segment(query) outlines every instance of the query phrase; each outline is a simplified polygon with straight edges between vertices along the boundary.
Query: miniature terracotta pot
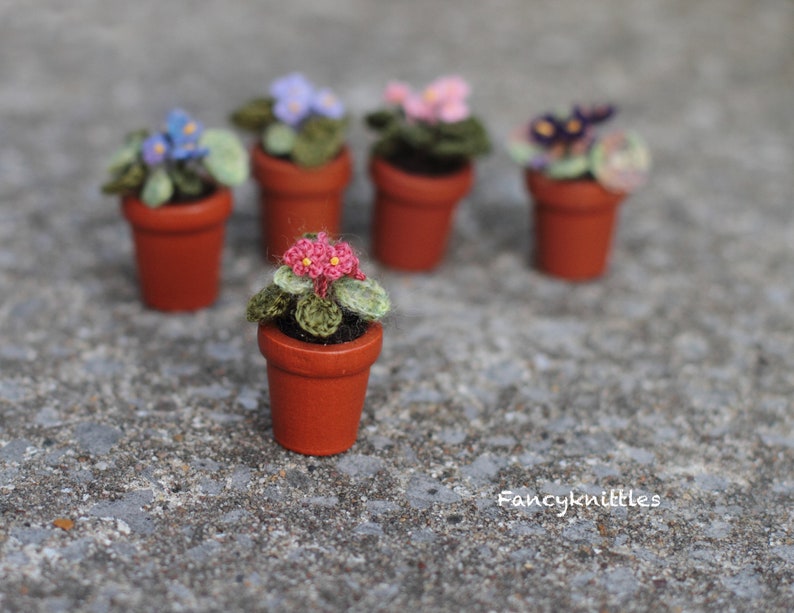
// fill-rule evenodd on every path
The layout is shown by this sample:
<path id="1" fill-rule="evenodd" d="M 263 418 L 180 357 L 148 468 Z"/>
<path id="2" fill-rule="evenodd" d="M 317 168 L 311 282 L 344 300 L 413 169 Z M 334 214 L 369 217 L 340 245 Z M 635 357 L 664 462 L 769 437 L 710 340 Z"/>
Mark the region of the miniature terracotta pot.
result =
<path id="1" fill-rule="evenodd" d="M 546 273 L 573 281 L 587 280 L 601 276 L 607 267 L 619 204 L 627 194 L 608 191 L 594 180 L 554 180 L 537 171 L 527 170 L 525 174 L 526 185 L 534 201 L 535 262 L 538 268 Z"/>
<path id="2" fill-rule="evenodd" d="M 277 262 L 286 250 L 304 233 L 325 231 L 332 237 L 338 236 L 341 222 L 343 195 L 352 175 L 352 157 L 348 147 L 344 147 L 338 156 L 326 164 L 316 168 L 302 168 L 290 162 L 266 154 L 260 145 L 252 147 L 252 173 L 260 187 L 261 202 L 260 215 L 262 231 L 262 247 L 264 256 L 273 262 Z"/>
<path id="3" fill-rule="evenodd" d="M 218 297 L 222 254 L 225 232 L 225 224 L 232 211 L 232 192 L 227 188 L 217 188 L 213 193 L 203 199 L 191 202 L 164 205 L 157 208 L 149 208 L 135 196 L 122 197 L 122 210 L 132 229 L 138 274 L 144 303 L 153 308 L 165 311 L 192 311 L 211 305 Z"/>
<path id="4" fill-rule="evenodd" d="M 376 157 L 370 162 L 370 175 L 376 187 L 376 195 L 372 229 L 372 249 L 374 257 L 384 264 L 396 269 L 408 271 L 427 271 L 437 266 L 444 256 L 457 203 L 470 191 L 473 181 L 473 165 L 469 163 L 459 171 L 445 176 L 425 176 L 407 173 Z"/>
<path id="5" fill-rule="evenodd" d="M 353 341 L 330 345 L 322 345 L 303 342 L 283 334 L 273 322 L 258 327 L 258 342 L 261 353 L 267 361 L 267 372 L 273 430 L 276 441 L 285 448 L 307 455 L 332 455 L 346 451 L 355 443 L 367 388 L 370 368 L 379 356 L 382 345 L 382 325 L 373 322 L 365 334 Z"/>

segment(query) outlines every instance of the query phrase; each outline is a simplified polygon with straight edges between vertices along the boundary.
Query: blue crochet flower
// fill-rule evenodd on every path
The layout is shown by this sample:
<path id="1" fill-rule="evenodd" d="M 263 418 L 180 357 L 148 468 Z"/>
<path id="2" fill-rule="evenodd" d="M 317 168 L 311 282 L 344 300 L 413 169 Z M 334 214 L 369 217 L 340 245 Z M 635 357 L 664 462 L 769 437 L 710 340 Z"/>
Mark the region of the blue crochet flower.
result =
<path id="1" fill-rule="evenodd" d="M 295 96 L 278 99 L 273 108 L 273 113 L 277 119 L 292 127 L 296 127 L 302 120 L 306 118 L 311 111 L 311 99 L 310 95 Z"/>
<path id="2" fill-rule="evenodd" d="M 164 135 L 159 132 L 148 137 L 142 144 L 142 156 L 145 163 L 149 166 L 153 166 L 162 163 L 170 153 L 170 144 Z"/>
<path id="3" fill-rule="evenodd" d="M 177 108 L 170 111 L 166 119 L 167 135 L 171 142 L 170 158 L 174 160 L 186 160 L 204 157 L 209 153 L 208 149 L 199 147 L 198 142 L 203 132 L 203 125 L 181 109 Z"/>

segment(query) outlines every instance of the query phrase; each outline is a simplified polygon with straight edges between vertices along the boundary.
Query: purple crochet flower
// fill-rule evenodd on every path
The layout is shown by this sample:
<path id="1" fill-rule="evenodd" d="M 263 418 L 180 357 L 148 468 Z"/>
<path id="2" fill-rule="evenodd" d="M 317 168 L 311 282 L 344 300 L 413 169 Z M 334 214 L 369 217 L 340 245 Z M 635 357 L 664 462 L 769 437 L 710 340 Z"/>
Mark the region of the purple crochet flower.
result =
<path id="1" fill-rule="evenodd" d="M 303 97 L 294 97 L 278 99 L 273 108 L 273 112 L 276 118 L 281 121 L 290 126 L 295 127 L 309 114 L 311 110 L 310 106 L 311 100 L 308 95 Z"/>
<path id="2" fill-rule="evenodd" d="M 570 144 L 575 142 L 585 136 L 589 123 L 587 120 L 574 113 L 559 123 L 560 130 L 560 134 L 563 141 Z"/>
<path id="3" fill-rule="evenodd" d="M 147 138 L 142 145 L 142 156 L 145 163 L 149 166 L 153 166 L 162 163 L 170 153 L 170 145 L 164 135 L 160 133 L 155 133 Z"/>
<path id="4" fill-rule="evenodd" d="M 616 106 L 609 104 L 599 104 L 597 105 L 586 106 L 578 105 L 574 106 L 573 114 L 582 120 L 590 124 L 595 124 L 603 122 L 612 117 L 616 111 Z"/>
<path id="5" fill-rule="evenodd" d="M 174 143 L 170 153 L 170 158 L 177 161 L 202 158 L 209 154 L 209 149 L 203 147 L 199 147 L 197 142 L 186 141 L 184 142 Z"/>
<path id="6" fill-rule="evenodd" d="M 339 119 L 343 117 L 345 112 L 344 106 L 340 99 L 327 87 L 316 92 L 312 98 L 311 103 L 311 109 L 318 115 L 332 119 Z"/>
<path id="7" fill-rule="evenodd" d="M 539 144 L 545 146 L 550 146 L 559 140 L 561 133 L 561 127 L 556 117 L 551 114 L 546 114 L 533 119 L 530 124 L 528 131 L 530 139 Z"/>
<path id="8" fill-rule="evenodd" d="M 285 99 L 299 99 L 304 100 L 310 98 L 314 92 L 314 87 L 306 77 L 300 73 L 295 72 L 279 78 L 271 82 L 270 91 L 271 96 L 278 101 Z"/>

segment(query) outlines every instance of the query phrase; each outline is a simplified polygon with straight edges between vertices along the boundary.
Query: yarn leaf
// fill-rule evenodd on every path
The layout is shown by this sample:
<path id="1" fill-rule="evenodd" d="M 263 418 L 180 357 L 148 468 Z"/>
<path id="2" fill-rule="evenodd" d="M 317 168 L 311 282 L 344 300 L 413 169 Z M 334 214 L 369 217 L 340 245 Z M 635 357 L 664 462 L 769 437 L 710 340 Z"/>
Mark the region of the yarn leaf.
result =
<path id="1" fill-rule="evenodd" d="M 174 185 L 165 168 L 158 168 L 151 172 L 144 185 L 141 194 L 141 198 L 144 203 L 151 208 L 156 208 L 167 202 L 172 196 L 174 192 Z"/>
<path id="2" fill-rule="evenodd" d="M 262 139 L 262 143 L 265 150 L 270 154 L 276 156 L 288 155 L 292 150 L 295 144 L 296 136 L 296 132 L 291 126 L 281 123 L 272 123 L 264 131 Z"/>
<path id="3" fill-rule="evenodd" d="M 290 301 L 290 296 L 274 284 L 270 284 L 261 290 L 250 299 L 247 306 L 246 315 L 247 320 L 251 322 L 265 322 L 276 318 L 282 315 L 287 311 Z"/>
<path id="4" fill-rule="evenodd" d="M 277 269 L 274 275 L 274 282 L 280 289 L 289 294 L 296 295 L 304 293 L 313 289 L 313 281 L 308 277 L 302 277 L 295 274 L 290 266 L 284 265 Z"/>
<path id="5" fill-rule="evenodd" d="M 106 194 L 123 194 L 137 191 L 145 181 L 147 173 L 144 165 L 138 162 L 135 162 L 122 171 L 109 181 L 102 186 L 102 192 Z"/>
<path id="6" fill-rule="evenodd" d="M 314 293 L 309 293 L 297 300 L 295 315 L 296 321 L 304 331 L 318 338 L 328 338 L 337 331 L 343 320 L 343 313 L 340 307 L 333 301 L 319 296 Z"/>
<path id="7" fill-rule="evenodd" d="M 248 177 L 249 163 L 247 152 L 237 137 L 229 131 L 220 129 L 207 129 L 202 134 L 199 141 L 199 146 L 206 148 L 210 151 L 207 156 L 203 158 L 203 163 L 208 172 L 220 183 L 227 186 L 234 186 L 242 184 Z"/>
<path id="8" fill-rule="evenodd" d="M 337 301 L 342 307 L 354 313 L 364 320 L 373 321 L 380 319 L 388 313 L 391 307 L 391 302 L 386 292 L 381 285 L 372 279 L 359 280 L 349 277 L 344 277 L 334 282 L 333 289 Z"/>
<path id="9" fill-rule="evenodd" d="M 275 118 L 272 111 L 272 99 L 268 98 L 258 98 L 252 100 L 240 108 L 233 112 L 230 118 L 233 124 L 240 128 L 251 131 L 258 132 L 262 131 L 265 127 L 275 121 Z"/>

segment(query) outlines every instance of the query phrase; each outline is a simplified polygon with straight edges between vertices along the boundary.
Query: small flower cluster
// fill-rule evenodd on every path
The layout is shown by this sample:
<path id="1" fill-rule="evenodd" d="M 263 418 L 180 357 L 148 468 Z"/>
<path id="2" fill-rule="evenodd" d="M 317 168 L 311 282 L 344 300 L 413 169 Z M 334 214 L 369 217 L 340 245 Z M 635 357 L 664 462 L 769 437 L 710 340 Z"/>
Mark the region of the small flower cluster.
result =
<path id="1" fill-rule="evenodd" d="M 595 133 L 598 126 L 614 116 L 616 109 L 612 104 L 590 106 L 575 105 L 568 113 L 544 113 L 531 120 L 528 124 L 517 129 L 510 138 L 508 145 L 512 157 L 519 163 L 534 171 L 542 172 L 551 178 L 561 180 L 594 179 L 611 191 L 627 193 L 639 188 L 646 180 L 650 164 L 650 155 L 645 143 L 636 133 L 617 131 L 600 137 Z"/>
<path id="2" fill-rule="evenodd" d="M 201 198 L 218 186 L 232 186 L 241 184 L 248 176 L 248 156 L 238 138 L 231 132 L 219 129 L 207 129 L 182 109 L 176 108 L 167 114 L 164 130 L 151 133 L 147 130 L 138 130 L 127 135 L 124 145 L 113 155 L 109 167 L 111 179 L 102 186 L 102 191 L 109 194 L 136 195 L 148 206 L 154 208 L 170 202 L 186 202 Z"/>
<path id="3" fill-rule="evenodd" d="M 390 104 L 400 106 L 405 115 L 409 120 L 433 123 L 441 122 L 454 123 L 467 119 L 470 115 L 470 110 L 466 101 L 471 91 L 469 84 L 459 76 L 445 76 L 436 79 L 419 92 L 414 92 L 408 84 L 400 81 L 392 81 L 388 83 L 384 93 L 384 100 Z"/>
<path id="4" fill-rule="evenodd" d="M 415 91 L 408 85 L 399 81 L 390 81 L 382 94 L 389 107 L 367 114 L 366 121 L 367 126 L 380 134 L 379 138 L 373 145 L 372 154 L 409 173 L 428 175 L 441 175 L 460 171 L 473 157 L 489 153 L 491 145 L 487 133 L 481 122 L 472 115 L 467 100 L 471 92 L 469 84 L 460 76 L 441 76 L 419 91 Z"/>
<path id="5" fill-rule="evenodd" d="M 349 244 L 345 242 L 331 243 L 326 233 L 320 231 L 315 238 L 305 237 L 300 239 L 283 254 L 283 262 L 292 269 L 293 273 L 299 277 L 306 276 L 313 280 L 315 293 L 322 298 L 327 296 L 329 283 L 346 276 L 362 281 L 366 279 L 366 275 L 359 269 L 359 261 Z"/>
<path id="6" fill-rule="evenodd" d="M 169 112 L 166 119 L 166 129 L 162 132 L 156 132 L 144 140 L 142 146 L 142 156 L 145 163 L 149 166 L 155 166 L 168 160 L 181 161 L 201 158 L 209 154 L 209 149 L 198 145 L 204 129 L 203 125 L 182 109 L 176 108 Z"/>
<path id="7" fill-rule="evenodd" d="M 390 310 L 391 304 L 387 294 L 378 283 L 364 274 L 359 267 L 359 260 L 348 243 L 331 241 L 325 233 L 306 235 L 290 247 L 283 256 L 283 264 L 275 271 L 272 283 L 261 290 L 249 300 L 246 316 L 249 321 L 263 323 L 275 321 L 284 332 L 301 340 L 330 344 L 351 340 L 364 333 L 370 323 L 383 318 Z"/>
<path id="8" fill-rule="evenodd" d="M 339 98 L 328 88 L 317 89 L 303 74 L 295 72 L 277 79 L 270 85 L 270 94 L 273 99 L 273 113 L 277 119 L 294 128 L 313 114 L 332 119 L 341 119 L 345 113 L 345 107 Z"/>
<path id="9" fill-rule="evenodd" d="M 260 134 L 262 150 L 272 156 L 284 159 L 304 168 L 313 168 L 323 165 L 337 157 L 345 144 L 347 123 L 345 106 L 333 91 L 327 88 L 316 88 L 303 74 L 295 72 L 274 80 L 269 86 L 269 97 L 253 99 L 233 112 L 230 120 L 239 127 Z"/>

